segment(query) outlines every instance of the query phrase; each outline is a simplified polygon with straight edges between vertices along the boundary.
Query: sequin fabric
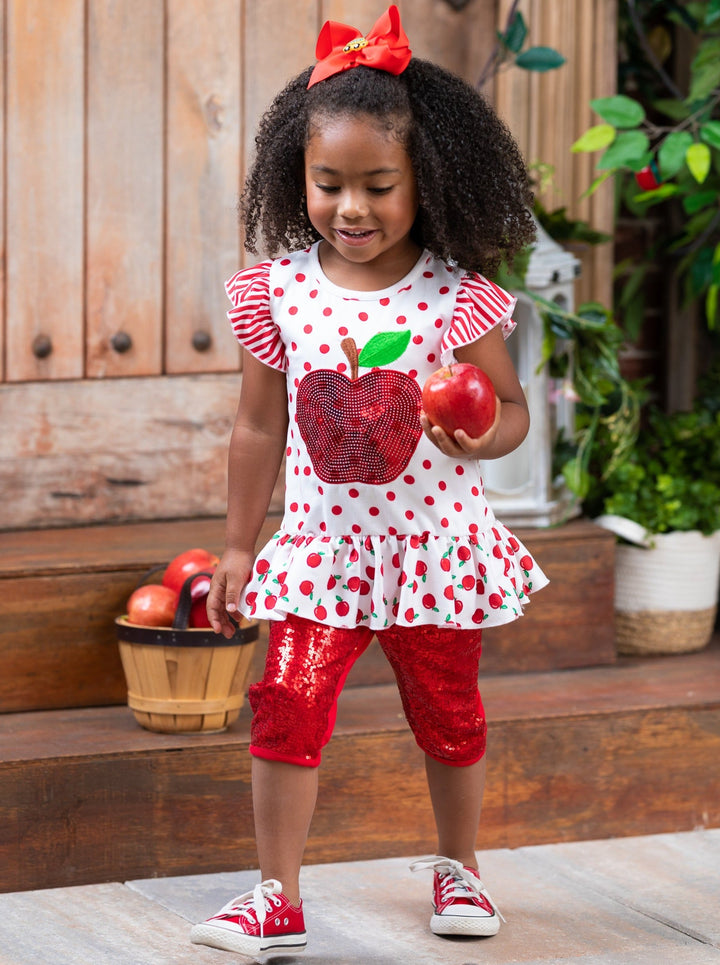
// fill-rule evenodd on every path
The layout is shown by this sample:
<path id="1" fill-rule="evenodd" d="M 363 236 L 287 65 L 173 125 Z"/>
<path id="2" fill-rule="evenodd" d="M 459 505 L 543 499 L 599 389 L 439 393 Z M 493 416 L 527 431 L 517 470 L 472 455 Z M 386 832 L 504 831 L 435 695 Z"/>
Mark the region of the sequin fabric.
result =
<path id="1" fill-rule="evenodd" d="M 322 749 L 330 739 L 336 719 L 337 699 L 353 664 L 369 645 L 374 635 L 368 627 L 335 628 L 291 615 L 284 621 L 272 621 L 264 678 L 250 688 L 249 700 L 254 713 L 251 730 L 251 752 L 254 756 L 312 767 L 320 764 Z M 477 681 L 482 637 L 481 630 L 460 630 L 429 625 L 413 628 L 394 626 L 378 633 L 378 641 L 394 671 L 407 720 L 422 751 L 444 763 L 459 766 L 474 764 L 485 753 L 486 721 Z"/>

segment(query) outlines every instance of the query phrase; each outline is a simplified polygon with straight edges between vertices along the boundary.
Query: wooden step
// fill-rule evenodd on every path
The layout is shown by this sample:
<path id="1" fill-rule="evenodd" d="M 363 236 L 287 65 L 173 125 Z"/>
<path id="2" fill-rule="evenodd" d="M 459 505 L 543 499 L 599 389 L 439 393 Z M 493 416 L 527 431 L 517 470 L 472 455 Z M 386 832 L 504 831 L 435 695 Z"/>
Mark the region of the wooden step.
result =
<path id="1" fill-rule="evenodd" d="M 659 658 L 622 658 L 612 666 L 540 673 L 483 675 L 482 689 L 490 726 L 487 791 L 478 848 L 492 848 L 720 826 L 720 636 L 702 653 Z M 258 866 L 253 843 L 247 706 L 228 732 L 218 735 L 187 736 L 157 735 L 140 729 L 125 706 L 1 715 L 0 720 L 0 891 L 15 891 L 136 878 L 234 870 Z M 319 800 L 307 852 L 308 864 L 427 853 L 436 849 L 421 756 L 406 726 L 394 686 L 348 687 L 341 697 L 336 734 L 324 753 Z"/>
<path id="2" fill-rule="evenodd" d="M 0 702 L 0 713 L 120 704 L 126 700 L 126 687 L 119 658 L 113 620 L 124 611 L 127 598 L 149 568 L 164 565 L 176 554 L 195 545 L 221 553 L 224 539 L 224 522 L 220 518 L 0 533 Z M 517 672 L 611 664 L 615 658 L 613 626 L 613 580 L 614 536 L 587 521 L 576 520 L 552 529 L 517 531 L 551 578 L 551 583 L 530 606 L 522 620 L 506 627 L 489 630 L 484 642 L 486 672 Z M 370 647 L 353 670 L 351 684 L 391 683 L 391 672 L 377 646 Z M 278 517 L 269 517 L 260 539 L 264 541 L 278 527 Z M 259 646 L 251 679 L 261 672 L 264 650 Z"/>

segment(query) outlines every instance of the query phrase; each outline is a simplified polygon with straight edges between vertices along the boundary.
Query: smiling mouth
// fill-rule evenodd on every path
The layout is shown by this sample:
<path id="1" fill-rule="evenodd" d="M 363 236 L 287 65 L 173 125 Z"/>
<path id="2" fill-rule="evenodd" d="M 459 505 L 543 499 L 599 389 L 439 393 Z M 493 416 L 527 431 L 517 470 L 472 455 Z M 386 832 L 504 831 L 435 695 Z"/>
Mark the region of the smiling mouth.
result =
<path id="1" fill-rule="evenodd" d="M 374 237 L 376 233 L 375 229 L 361 230 L 355 230 L 336 228 L 335 231 L 338 237 L 346 243 L 353 245 L 360 245 L 365 243 Z"/>

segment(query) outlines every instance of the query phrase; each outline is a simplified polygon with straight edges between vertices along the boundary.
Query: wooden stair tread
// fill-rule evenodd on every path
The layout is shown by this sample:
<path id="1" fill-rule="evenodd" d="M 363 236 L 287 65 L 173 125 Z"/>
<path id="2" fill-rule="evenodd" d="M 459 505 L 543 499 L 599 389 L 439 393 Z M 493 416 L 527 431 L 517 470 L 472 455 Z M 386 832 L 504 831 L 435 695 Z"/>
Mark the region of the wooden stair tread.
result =
<path id="1" fill-rule="evenodd" d="M 168 561 L 173 556 L 191 547 L 199 546 L 218 553 L 224 548 L 224 519 L 209 517 L 178 520 L 37 530 L 23 530 L 0 532 L 0 578 L 31 574 L 35 576 L 83 572 L 100 572 L 130 567 L 141 571 Z"/>
<path id="2" fill-rule="evenodd" d="M 716 636 L 708 648 L 697 653 L 644 659 L 624 658 L 611 667 L 585 668 L 557 672 L 481 675 L 480 688 L 490 724 L 515 720 L 611 714 L 669 707 L 710 707 L 720 705 L 720 636 Z M 0 764 L 29 760 L 55 759 L 93 755 L 134 754 L 143 752 L 248 743 L 250 712 L 246 701 L 239 719 L 223 734 L 167 735 L 141 729 L 126 706 L 87 708 L 0 715 Z M 396 686 L 390 683 L 368 687 L 348 687 L 340 697 L 335 735 L 407 730 Z"/>

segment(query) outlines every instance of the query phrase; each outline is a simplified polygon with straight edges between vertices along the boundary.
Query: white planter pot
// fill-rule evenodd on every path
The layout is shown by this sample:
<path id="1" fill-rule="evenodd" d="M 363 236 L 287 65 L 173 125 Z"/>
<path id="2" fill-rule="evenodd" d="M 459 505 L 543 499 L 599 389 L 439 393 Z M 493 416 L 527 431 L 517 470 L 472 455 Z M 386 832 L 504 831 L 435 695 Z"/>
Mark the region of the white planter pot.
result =
<path id="1" fill-rule="evenodd" d="M 711 638 L 717 613 L 720 572 L 720 531 L 706 537 L 698 531 L 649 534 L 637 524 L 621 517 L 601 516 L 595 522 L 638 545 L 617 544 L 616 548 L 615 591 L 616 644 L 619 652 L 629 654 L 653 654 L 689 652 L 703 648 Z"/>

